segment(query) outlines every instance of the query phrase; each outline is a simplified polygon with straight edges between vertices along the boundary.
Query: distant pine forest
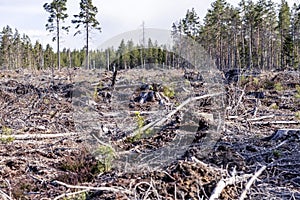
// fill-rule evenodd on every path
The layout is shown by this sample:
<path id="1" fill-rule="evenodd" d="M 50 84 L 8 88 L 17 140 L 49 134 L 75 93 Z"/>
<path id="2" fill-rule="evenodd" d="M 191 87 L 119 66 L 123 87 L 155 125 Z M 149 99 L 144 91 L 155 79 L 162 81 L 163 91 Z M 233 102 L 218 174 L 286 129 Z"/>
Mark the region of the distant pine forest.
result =
<path id="1" fill-rule="evenodd" d="M 290 5 L 284 0 L 279 5 L 270 0 L 247 1 L 241 0 L 238 6 L 233 6 L 224 0 L 217 0 L 212 3 L 203 20 L 199 16 L 196 10 L 192 8 L 187 11 L 185 16 L 181 19 L 174 19 L 174 23 L 169 25 L 173 35 L 183 35 L 201 44 L 220 70 L 238 68 L 265 71 L 266 70 L 300 70 L 300 4 Z M 137 67 L 147 63 L 152 63 L 164 66 L 179 66 L 178 61 L 179 55 L 165 50 L 164 46 L 158 45 L 157 41 L 153 41 L 147 37 L 144 45 L 122 40 L 119 46 L 115 48 L 99 49 L 89 50 L 89 66 L 85 66 L 86 54 L 86 48 L 78 49 L 72 49 L 65 47 L 61 48 L 60 55 L 60 64 L 62 68 L 73 67 L 101 68 L 110 70 L 115 69 L 127 69 Z M 53 68 L 57 68 L 58 53 L 53 50 L 52 46 L 48 44 L 44 46 L 38 41 L 33 41 L 25 34 L 23 34 L 7 25 L 0 31 L 0 65 L 1 69 L 13 69 L 24 68 L 38 70 Z"/>

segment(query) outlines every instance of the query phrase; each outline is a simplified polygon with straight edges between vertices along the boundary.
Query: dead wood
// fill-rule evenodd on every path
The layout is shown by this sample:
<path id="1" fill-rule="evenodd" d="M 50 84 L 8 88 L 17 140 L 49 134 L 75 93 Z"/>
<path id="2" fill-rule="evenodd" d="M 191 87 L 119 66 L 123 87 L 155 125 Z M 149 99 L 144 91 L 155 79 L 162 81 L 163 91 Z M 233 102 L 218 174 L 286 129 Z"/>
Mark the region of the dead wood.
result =
<path id="1" fill-rule="evenodd" d="M 105 125 L 108 129 L 103 131 L 106 141 L 110 141 L 117 152 L 110 171 L 95 173 L 90 179 L 85 178 L 94 171 L 90 166 L 98 167 L 98 161 L 86 149 L 91 143 L 84 139 L 88 136 L 96 147 L 100 145 L 112 146 L 103 142 L 97 135 L 84 135 L 76 131 L 74 124 L 72 103 L 73 87 L 69 80 L 77 81 L 72 70 L 53 73 L 53 83 L 51 71 L 35 72 L 24 70 L 17 74 L 13 70 L 8 72 L 1 71 L 0 88 L 0 131 L 2 136 L 0 146 L 0 199 L 48 199 L 72 197 L 84 192 L 96 199 L 132 199 L 136 198 L 159 199 L 199 199 L 203 198 L 236 199 L 300 199 L 299 158 L 299 110 L 300 102 L 296 94 L 296 85 L 300 85 L 299 78 L 276 73 L 276 80 L 273 73 L 257 77 L 261 79 L 256 86 L 251 77 L 245 77 L 246 86 L 242 83 L 226 85 L 228 101 L 227 114 L 235 114 L 225 119 L 226 132 L 222 132 L 220 140 L 211 142 L 213 146 L 210 153 L 204 153 L 208 138 L 201 130 L 190 145 L 186 146 L 183 154 L 161 168 L 151 170 L 152 160 L 145 164 L 143 170 L 133 163 L 131 168 L 117 168 L 114 161 L 118 164 L 119 159 L 128 155 L 138 156 L 165 148 L 177 135 L 176 126 L 185 121 L 180 116 L 180 111 L 191 105 L 188 99 L 181 107 L 169 108 L 169 112 L 157 120 L 152 118 L 149 127 L 161 125 L 163 128 L 150 137 L 128 141 L 120 141 L 120 138 L 126 138 L 127 133 L 118 122 L 126 123 L 136 117 L 136 111 L 144 118 L 155 114 L 151 106 L 158 105 L 158 101 L 142 104 L 136 103 L 136 107 L 128 109 L 128 104 L 122 107 L 129 110 L 115 110 L 116 102 L 94 101 L 90 106 L 97 115 L 81 121 L 93 120 Z M 152 72 L 128 70 L 118 72 L 117 82 L 114 86 L 116 92 L 133 91 L 140 86 L 139 81 L 131 81 L 139 74 L 145 74 L 145 79 Z M 105 89 L 102 94 L 107 98 L 110 88 L 113 72 L 96 73 L 79 69 L 75 72 L 80 72 L 90 79 L 84 87 L 95 89 L 90 82 L 95 82 L 94 86 L 99 86 L 99 81 Z M 205 98 L 192 107 L 195 111 L 197 117 L 213 120 L 213 107 L 208 104 L 210 98 Z M 197 95 L 208 94 L 207 83 L 193 75 L 191 82 L 192 88 L 184 89 L 187 93 L 193 92 Z M 274 81 L 282 83 L 284 91 L 274 90 Z M 234 86 L 239 84 L 238 88 L 244 88 L 244 94 Z M 125 112 L 128 120 L 121 121 Z M 158 99 L 167 100 L 160 93 Z M 263 171 L 262 166 L 267 166 L 268 170 Z M 174 99 L 169 98 L 171 104 L 175 103 Z M 97 188 L 105 189 L 97 193 Z M 134 95 L 140 95 L 139 90 Z"/>
<path id="2" fill-rule="evenodd" d="M 254 182 L 261 174 L 266 168 L 266 166 L 262 166 L 251 178 L 246 185 L 244 190 L 239 199 L 240 200 L 244 200 L 246 197 L 248 191 Z"/>
<path id="3" fill-rule="evenodd" d="M 261 121 L 257 122 L 252 122 L 252 124 L 260 125 L 264 125 L 279 124 L 300 124 L 300 121 Z"/>
<path id="4" fill-rule="evenodd" d="M 300 129 L 278 129 L 275 133 L 268 137 L 262 139 L 266 141 L 273 140 L 275 141 L 280 140 L 285 140 L 291 138 L 296 138 L 300 139 Z"/>
<path id="5" fill-rule="evenodd" d="M 216 93 L 212 94 L 208 94 L 200 96 L 195 97 L 191 97 L 187 99 L 179 105 L 176 109 L 172 111 L 164 117 L 161 119 L 159 119 L 148 124 L 144 126 L 130 134 L 125 138 L 121 139 L 123 140 L 126 140 L 127 138 L 131 138 L 142 132 L 143 132 L 152 127 L 158 127 L 160 126 L 173 116 L 176 113 L 180 110 L 185 106 L 191 102 L 196 101 L 202 99 L 218 96 L 224 94 L 222 93 Z"/>
<path id="6" fill-rule="evenodd" d="M 0 139 L 7 139 L 11 138 L 15 140 L 26 140 L 43 139 L 50 139 L 64 137 L 68 137 L 80 135 L 80 132 L 68 132 L 68 133 L 50 134 L 28 134 L 10 135 L 2 135 L 1 134 Z"/>
<path id="7" fill-rule="evenodd" d="M 55 180 L 50 184 L 56 184 L 61 185 L 68 188 L 73 189 L 89 190 L 100 191 L 106 191 L 119 193 L 132 194 L 132 191 L 119 187 L 94 187 L 84 186 L 72 185 L 64 183 L 60 181 Z"/>
<path id="8" fill-rule="evenodd" d="M 215 200 L 219 199 L 220 195 L 226 186 L 231 185 L 237 184 L 244 181 L 248 178 L 252 176 L 248 174 L 245 174 L 241 176 L 234 176 L 229 178 L 223 179 L 222 179 L 218 182 L 209 199 L 210 200 Z"/>

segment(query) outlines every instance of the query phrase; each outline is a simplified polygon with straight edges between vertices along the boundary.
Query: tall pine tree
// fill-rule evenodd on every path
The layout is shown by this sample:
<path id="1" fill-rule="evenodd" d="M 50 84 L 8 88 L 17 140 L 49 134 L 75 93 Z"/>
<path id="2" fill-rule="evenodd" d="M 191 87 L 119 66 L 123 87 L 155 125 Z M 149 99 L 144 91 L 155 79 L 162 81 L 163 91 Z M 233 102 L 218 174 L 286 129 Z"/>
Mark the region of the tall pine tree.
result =
<path id="1" fill-rule="evenodd" d="M 81 0 L 80 5 L 80 12 L 78 15 L 74 15 L 75 19 L 71 22 L 78 25 L 74 28 L 78 29 L 82 24 L 84 29 L 86 38 L 86 68 L 89 69 L 89 34 L 92 29 L 97 29 L 95 30 L 101 31 L 100 23 L 99 22 L 96 18 L 98 11 L 97 7 L 93 5 L 92 0 Z M 76 35 L 81 33 L 81 30 L 79 30 L 74 34 Z"/>
<path id="2" fill-rule="evenodd" d="M 57 40 L 57 63 L 59 70 L 61 69 L 60 62 L 60 31 L 61 29 L 67 31 L 68 33 L 69 27 L 70 26 L 63 26 L 61 25 L 68 16 L 68 14 L 66 12 L 67 9 L 66 4 L 67 0 L 54 0 L 49 4 L 50 3 L 45 3 L 43 7 L 50 15 L 48 19 L 48 23 L 46 25 L 46 30 L 48 30 L 50 32 L 56 32 L 56 36 L 53 37 L 53 41 Z"/>
<path id="3" fill-rule="evenodd" d="M 291 31 L 290 27 L 291 25 L 291 16 L 290 9 L 287 2 L 284 0 L 282 0 L 279 12 L 279 29 L 280 35 L 281 49 L 281 53 L 280 58 L 281 56 L 281 68 L 285 68 L 289 66 L 291 66 L 292 58 L 293 47 Z"/>

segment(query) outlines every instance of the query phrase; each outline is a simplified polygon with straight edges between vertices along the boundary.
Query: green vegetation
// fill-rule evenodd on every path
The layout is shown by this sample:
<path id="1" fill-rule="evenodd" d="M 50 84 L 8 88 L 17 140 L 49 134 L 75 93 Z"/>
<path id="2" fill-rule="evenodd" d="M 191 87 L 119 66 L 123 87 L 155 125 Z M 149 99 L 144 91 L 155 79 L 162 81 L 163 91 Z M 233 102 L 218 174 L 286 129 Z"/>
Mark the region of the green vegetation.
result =
<path id="1" fill-rule="evenodd" d="M 281 83 L 279 82 L 280 83 L 275 83 L 274 85 L 274 89 L 278 92 L 279 91 L 283 91 L 284 89 Z"/>
<path id="2" fill-rule="evenodd" d="M 239 81 L 240 81 L 240 85 L 243 86 L 244 86 L 248 81 L 245 75 L 241 75 Z"/>
<path id="3" fill-rule="evenodd" d="M 98 160 L 97 171 L 102 172 L 100 173 L 110 171 L 112 167 L 112 163 L 114 159 L 116 156 L 114 149 L 112 147 L 104 145 L 100 145 L 95 152 L 95 153 L 97 156 Z"/>
<path id="4" fill-rule="evenodd" d="M 152 133 L 152 129 L 147 129 L 147 130 L 143 132 L 141 129 L 143 128 L 145 124 L 145 120 L 143 116 L 140 115 L 140 112 L 135 112 L 135 117 L 137 125 L 137 134 L 134 136 L 127 139 L 126 142 L 132 143 L 136 141 L 141 139 L 142 137 L 146 135 L 150 135 Z"/>
<path id="5" fill-rule="evenodd" d="M 279 109 L 279 107 L 276 103 L 272 103 L 270 106 L 270 108 L 275 110 Z"/>
<path id="6" fill-rule="evenodd" d="M 64 197 L 63 200 L 86 200 L 88 197 L 86 192 L 81 192 L 83 193 L 78 194 L 68 197 Z"/>
<path id="7" fill-rule="evenodd" d="M 278 159 L 281 155 L 281 152 L 278 150 L 274 150 L 273 152 L 273 156 Z"/>
<path id="8" fill-rule="evenodd" d="M 9 135 L 13 134 L 12 133 L 12 129 L 8 127 L 4 126 L 3 125 L 1 132 L 2 130 L 2 135 L 5 135 L 5 137 L 1 137 L 0 135 L 0 142 L 5 144 L 10 143 L 15 140 L 15 138 Z"/>
<path id="9" fill-rule="evenodd" d="M 300 99 L 300 86 L 298 85 L 296 85 L 296 92 L 295 97 L 296 99 Z"/>
<path id="10" fill-rule="evenodd" d="M 2 128 L 2 134 L 5 135 L 11 135 L 12 133 L 12 129 L 8 127 L 4 126 Z"/>
<path id="11" fill-rule="evenodd" d="M 300 111 L 297 111 L 295 114 L 296 119 L 299 120 L 300 120 Z"/>
<path id="12" fill-rule="evenodd" d="M 87 149 L 82 149 L 76 154 L 66 155 L 63 159 L 59 164 L 59 168 L 66 173 L 60 174 L 57 178 L 57 180 L 65 182 L 69 184 L 75 184 L 92 181 L 91 180 L 100 173 L 104 172 L 105 168 L 103 163 L 102 162 L 102 161 L 96 159 L 92 154 L 87 151 Z"/>
<path id="13" fill-rule="evenodd" d="M 175 97 L 175 93 L 174 89 L 170 87 L 164 86 L 163 89 L 163 93 L 166 97 L 170 98 L 174 98 Z"/>
<path id="14" fill-rule="evenodd" d="M 5 137 L 5 138 L 0 136 L 0 140 L 2 144 L 3 142 L 5 144 L 13 142 L 15 139 L 14 137 Z"/>
<path id="15" fill-rule="evenodd" d="M 257 86 L 259 85 L 259 78 L 255 77 L 253 79 L 253 84 Z"/>
<path id="16" fill-rule="evenodd" d="M 136 112 L 135 115 L 137 120 L 138 128 L 139 129 L 140 129 L 144 126 L 145 122 L 144 117 L 143 118 L 140 114 L 140 112 Z"/>

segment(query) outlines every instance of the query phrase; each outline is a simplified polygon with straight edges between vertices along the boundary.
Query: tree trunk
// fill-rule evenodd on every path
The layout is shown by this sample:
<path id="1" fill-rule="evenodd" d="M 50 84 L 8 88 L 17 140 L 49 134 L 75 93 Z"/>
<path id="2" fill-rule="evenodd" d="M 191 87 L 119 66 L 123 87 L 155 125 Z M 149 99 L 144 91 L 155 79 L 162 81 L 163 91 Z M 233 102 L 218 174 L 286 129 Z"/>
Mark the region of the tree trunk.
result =
<path id="1" fill-rule="evenodd" d="M 89 69 L 89 25 L 90 24 L 86 23 L 86 69 Z"/>
<path id="2" fill-rule="evenodd" d="M 59 24 L 59 20 L 57 17 L 57 62 L 59 71 L 61 71 L 60 60 L 60 48 L 59 50 L 60 44 L 60 31 Z"/>

